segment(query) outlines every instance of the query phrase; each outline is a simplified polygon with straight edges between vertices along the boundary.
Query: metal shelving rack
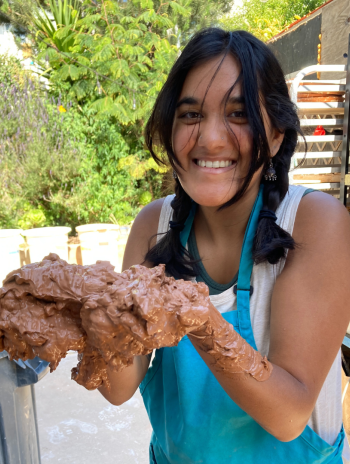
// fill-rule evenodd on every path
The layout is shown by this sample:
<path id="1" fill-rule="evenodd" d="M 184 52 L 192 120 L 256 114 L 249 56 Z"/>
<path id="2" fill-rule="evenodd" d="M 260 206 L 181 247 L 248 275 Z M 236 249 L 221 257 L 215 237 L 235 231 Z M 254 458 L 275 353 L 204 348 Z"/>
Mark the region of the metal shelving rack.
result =
<path id="1" fill-rule="evenodd" d="M 346 80 L 327 80 L 307 81 L 305 77 L 316 72 L 329 73 L 344 73 L 347 69 L 347 65 L 314 65 L 306 68 L 299 72 L 291 84 L 291 96 L 298 109 L 302 129 L 304 130 L 307 147 L 306 157 L 303 142 L 303 138 L 299 136 L 299 144 L 293 160 L 294 164 L 290 175 L 292 183 L 319 190 L 325 191 L 340 199 L 341 181 L 341 168 L 343 160 L 342 148 L 343 138 L 343 129 L 345 124 L 346 102 Z M 313 135 L 314 129 L 320 125 L 327 131 L 327 135 Z M 303 95 L 312 95 L 310 99 L 304 99 Z"/>
<path id="2" fill-rule="evenodd" d="M 347 207 L 347 192 L 350 185 L 349 162 L 349 151 L 350 147 L 349 143 L 350 133 L 350 35 L 349 33 L 348 52 L 348 57 L 346 81 L 345 98 L 344 118 L 343 123 L 343 132 L 342 155 L 340 185 L 340 201 Z"/>
<path id="3" fill-rule="evenodd" d="M 347 65 L 319 65 L 307 67 L 299 72 L 291 83 L 291 97 L 298 109 L 301 125 L 306 134 L 307 151 L 306 158 L 302 146 L 303 138 L 299 139 L 299 149 L 294 156 L 294 165 L 290 174 L 290 182 L 296 184 L 324 191 L 336 197 L 350 210 L 350 174 L 349 170 L 350 140 L 350 35 L 349 35 L 347 60 Z M 303 80 L 306 76 L 316 72 L 339 72 L 346 73 L 346 80 L 327 80 L 309 81 Z M 329 133 L 325 135 L 310 135 L 319 124 Z M 343 345 L 350 349 L 350 325 L 343 341 Z M 314 97 L 311 101 L 298 97 L 306 92 Z M 335 101 L 330 97 L 324 99 L 327 95 L 332 96 Z"/>

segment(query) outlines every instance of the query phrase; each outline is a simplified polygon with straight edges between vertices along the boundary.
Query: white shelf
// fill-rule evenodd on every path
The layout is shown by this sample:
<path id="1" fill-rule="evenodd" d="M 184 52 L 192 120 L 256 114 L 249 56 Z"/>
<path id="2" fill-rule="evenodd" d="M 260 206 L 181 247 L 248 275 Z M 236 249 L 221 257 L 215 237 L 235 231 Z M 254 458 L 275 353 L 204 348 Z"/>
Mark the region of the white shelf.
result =
<path id="1" fill-rule="evenodd" d="M 307 175 L 311 174 L 312 175 L 323 174 L 340 173 L 341 171 L 341 167 L 317 166 L 318 167 L 312 166 L 308 166 L 306 167 L 304 166 L 300 168 L 295 167 L 291 172 L 294 175 Z"/>
<path id="2" fill-rule="evenodd" d="M 344 140 L 342 135 L 325 135 L 323 136 L 305 136 L 305 139 L 307 143 L 320 143 L 331 142 L 340 141 Z M 297 140 L 301 143 L 305 142 L 304 141 L 303 137 L 299 136 Z"/>
<path id="3" fill-rule="evenodd" d="M 306 83 L 304 84 L 299 86 L 298 91 L 298 93 L 311 92 L 329 92 L 333 93 L 335 92 L 344 93 L 345 91 L 345 85 L 309 85 Z"/>
<path id="4" fill-rule="evenodd" d="M 311 188 L 317 190 L 328 190 L 333 189 L 335 190 L 340 189 L 340 183 L 316 183 L 305 181 L 293 181 L 294 186 L 295 185 L 299 185 L 303 186 L 307 188 Z"/>
<path id="5" fill-rule="evenodd" d="M 305 114 L 332 115 L 344 115 L 344 102 L 301 102 L 297 104 L 298 109 L 298 113 L 301 115 Z"/>
<path id="6" fill-rule="evenodd" d="M 342 153 L 341 151 L 328 151 L 324 152 L 307 152 L 306 156 L 305 157 L 305 153 L 301 152 L 294 153 L 294 155 L 293 155 L 296 159 L 300 159 L 304 158 L 308 159 L 323 158 L 332 158 L 341 157 Z"/>
<path id="7" fill-rule="evenodd" d="M 324 127 L 343 127 L 343 119 L 301 119 L 300 122 L 302 127 L 309 126 L 318 126 L 320 125 Z"/>

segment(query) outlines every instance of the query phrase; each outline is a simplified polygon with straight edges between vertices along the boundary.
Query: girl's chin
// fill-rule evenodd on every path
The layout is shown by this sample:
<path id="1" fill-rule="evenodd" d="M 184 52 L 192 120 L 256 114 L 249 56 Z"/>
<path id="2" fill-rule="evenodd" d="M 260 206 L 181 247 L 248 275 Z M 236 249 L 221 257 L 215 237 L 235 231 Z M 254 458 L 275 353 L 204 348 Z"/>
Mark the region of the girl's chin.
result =
<path id="1" fill-rule="evenodd" d="M 217 191 L 212 194 L 209 192 L 203 192 L 203 194 L 197 191 L 188 194 L 194 202 L 202 206 L 207 207 L 219 207 L 231 199 L 235 195 L 236 191 L 230 192 L 229 196 L 226 192 L 219 195 Z"/>
<path id="2" fill-rule="evenodd" d="M 196 201 L 197 204 L 203 207 L 210 208 L 218 208 L 220 207 L 232 198 L 232 197 L 223 201 L 219 201 L 215 202 L 211 201 L 211 202 L 200 201 Z"/>

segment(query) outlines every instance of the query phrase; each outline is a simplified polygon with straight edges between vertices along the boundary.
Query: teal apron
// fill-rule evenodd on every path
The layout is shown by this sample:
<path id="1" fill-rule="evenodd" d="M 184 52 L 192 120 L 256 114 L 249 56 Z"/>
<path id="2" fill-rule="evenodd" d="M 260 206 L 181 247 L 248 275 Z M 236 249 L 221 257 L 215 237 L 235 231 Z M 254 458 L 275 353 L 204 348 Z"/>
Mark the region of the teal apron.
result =
<path id="1" fill-rule="evenodd" d="M 144 402 L 153 430 L 150 448 L 150 463 L 155 464 L 232 464 L 269 464 L 274 463 L 303 464 L 341 464 L 345 431 L 341 430 L 334 445 L 330 446 L 308 426 L 299 437 L 290 442 L 281 442 L 267 432 L 251 417 L 232 401 L 213 375 L 186 335 L 176 347 L 159 349 L 140 387 Z M 253 241 L 258 222 L 259 213 L 262 207 L 262 187 L 252 211 L 246 231 L 242 249 L 237 286 L 237 309 L 223 314 L 223 318 L 233 325 L 236 331 L 252 346 L 256 348 L 250 317 L 250 282 L 253 265 L 252 254 Z M 193 207 L 181 236 L 181 242 L 185 247 L 192 226 L 195 212 Z"/>

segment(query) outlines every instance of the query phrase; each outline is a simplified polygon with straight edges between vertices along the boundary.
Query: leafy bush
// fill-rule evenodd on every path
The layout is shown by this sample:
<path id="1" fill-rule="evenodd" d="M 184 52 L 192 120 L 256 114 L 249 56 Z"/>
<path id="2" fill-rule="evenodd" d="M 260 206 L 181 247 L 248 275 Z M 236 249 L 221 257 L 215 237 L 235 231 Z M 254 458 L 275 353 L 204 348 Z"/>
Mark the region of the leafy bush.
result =
<path id="1" fill-rule="evenodd" d="M 18 220 L 18 224 L 21 229 L 28 229 L 33 228 L 42 227 L 46 225 L 47 221 L 45 214 L 42 208 L 34 209 L 28 203 L 28 207 L 24 206 L 24 213 L 22 217 Z"/>
<path id="2" fill-rule="evenodd" d="M 86 148 L 84 157 L 81 164 L 79 183 L 73 196 L 67 202 L 75 212 L 79 223 L 100 222 L 111 222 L 110 216 L 114 215 L 119 224 L 127 224 L 135 218 L 140 206 L 139 197 L 145 191 L 149 193 L 151 200 L 161 195 L 162 178 L 157 165 L 150 165 L 149 156 L 143 149 L 143 143 L 142 139 L 135 144 L 130 143 L 127 132 L 111 118 L 96 118 L 95 112 L 91 110 L 83 110 L 84 132 L 86 139 Z M 142 177 L 124 162 L 131 159 L 137 159 L 137 166 L 147 165 L 147 169 L 142 169 Z"/>
<path id="3" fill-rule="evenodd" d="M 61 98 L 55 99 L 33 81 L 27 80 L 22 89 L 19 85 L 0 85 L 0 112 L 2 119 L 0 130 L 0 228 L 28 228 L 52 225 L 75 225 L 92 222 L 110 222 L 112 214 L 120 224 L 126 224 L 133 220 L 145 198 L 140 202 L 141 194 L 147 192 L 149 201 L 160 196 L 162 183 L 161 169 L 152 161 L 144 150 L 142 137 L 135 142 L 128 131 L 110 117 L 97 118 L 95 111 L 64 102 Z"/>
<path id="4" fill-rule="evenodd" d="M 242 4 L 232 12 L 224 15 L 220 18 L 219 23 L 222 27 L 230 30 L 237 29 L 243 29 L 250 32 L 263 41 L 267 41 L 282 30 L 289 24 L 302 17 L 315 9 L 325 3 L 326 0 L 271 0 L 264 2 L 260 0 L 243 0 Z"/>
<path id="5" fill-rule="evenodd" d="M 76 136 L 73 112 L 61 113 L 59 110 L 60 102 L 54 102 L 33 81 L 27 80 L 22 87 L 14 83 L 10 85 L 0 84 L 0 112 L 2 120 L 0 127 L 0 227 L 30 227 L 34 225 L 51 225 L 65 224 L 69 222 L 70 213 L 64 204 L 57 204 L 57 198 L 67 197 L 67 193 L 73 192 L 79 172 L 82 156 L 83 140 L 77 140 Z"/>
<path id="6" fill-rule="evenodd" d="M 121 224 L 130 223 L 141 207 L 162 194 L 164 168 L 159 168 L 144 148 L 143 125 L 169 70 L 179 51 L 177 40 L 174 36 L 175 26 L 170 17 L 177 21 L 188 18 L 190 13 L 187 0 L 178 0 L 165 4 L 148 0 L 134 0 L 125 5 L 115 0 L 104 1 L 98 3 L 82 2 L 83 12 L 79 20 L 75 16 L 73 30 L 70 24 L 56 25 L 52 37 L 49 33 L 44 41 L 35 43 L 43 50 L 38 60 L 43 68 L 49 68 L 46 75 L 49 86 L 47 94 L 30 82 L 26 85 L 21 95 L 21 88 L 17 82 L 9 81 L 1 88 L 0 110 L 7 122 L 0 128 L 0 161 L 5 168 L 0 172 L 0 227 L 31 227 L 41 225 L 74 225 L 92 222 L 110 222 L 113 217 Z M 34 21 L 30 28 L 44 31 Z M 44 20 L 51 31 L 48 17 Z"/>
<path id="7" fill-rule="evenodd" d="M 43 67 L 45 60 L 49 60 L 50 70 L 48 76 L 52 85 L 62 91 L 66 91 L 71 99 L 93 108 L 103 117 L 112 116 L 121 125 L 139 125 L 140 132 L 143 120 L 147 117 L 158 93 L 166 78 L 167 74 L 179 51 L 177 46 L 169 41 L 168 32 L 176 26 L 169 17 L 168 10 L 173 11 L 178 16 L 190 16 L 190 10 L 182 5 L 183 1 L 174 1 L 163 3 L 156 9 L 153 0 L 134 0 L 129 8 L 117 0 L 111 0 L 93 3 L 85 0 L 83 17 L 78 20 L 73 31 L 71 26 L 59 27 L 54 36 L 56 40 L 74 42 L 68 53 L 63 53 L 53 41 L 47 48 L 48 40 L 39 45 L 43 50 L 37 58 Z"/>
<path id="8" fill-rule="evenodd" d="M 3 86 L 8 87 L 12 85 L 16 85 L 20 87 L 24 85 L 26 78 L 30 77 L 30 72 L 23 69 L 23 68 L 19 60 L 15 57 L 7 54 L 2 54 L 4 55 L 0 55 L 0 82 Z"/>

